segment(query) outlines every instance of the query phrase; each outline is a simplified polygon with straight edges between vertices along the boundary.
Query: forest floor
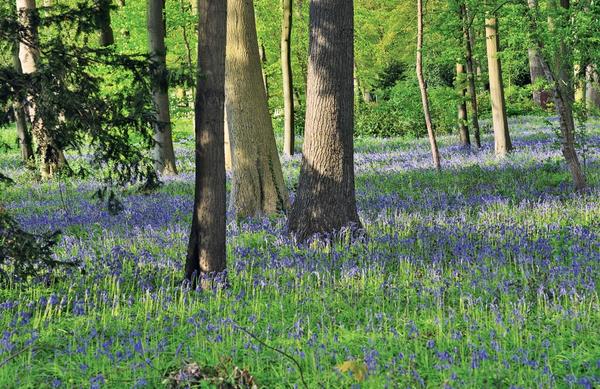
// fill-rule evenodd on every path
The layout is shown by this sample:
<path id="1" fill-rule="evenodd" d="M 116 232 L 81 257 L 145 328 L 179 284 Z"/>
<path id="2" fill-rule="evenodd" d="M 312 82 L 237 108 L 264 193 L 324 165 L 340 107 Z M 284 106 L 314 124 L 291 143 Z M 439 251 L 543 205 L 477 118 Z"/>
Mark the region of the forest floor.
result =
<path id="1" fill-rule="evenodd" d="M 81 268 L 62 272 L 41 282 L 0 290 L 0 387 L 107 387 L 155 387 L 187 365 L 187 373 L 194 374 L 192 362 L 197 362 L 203 375 L 239 381 L 243 375 L 235 366 L 247 370 L 261 388 L 303 386 L 301 374 L 309 387 L 441 387 L 600 387 L 600 121 L 590 125 L 585 154 L 586 173 L 593 188 L 587 195 L 573 195 L 570 177 L 558 149 L 553 122 L 531 117 L 510 120 L 516 151 L 504 160 L 495 159 L 490 134 L 484 136 L 485 148 L 476 152 L 456 147 L 457 137 L 440 137 L 443 172 L 432 171 L 426 140 L 360 138 L 356 140 L 357 199 L 367 236 L 357 242 L 314 243 L 300 248 L 288 238 L 284 217 L 228 224 L 229 288 L 205 292 L 186 291 L 181 286 L 193 199 L 193 140 L 189 126 L 176 127 L 176 150 L 181 173 L 151 195 L 130 191 L 123 197 L 124 211 L 112 217 L 91 195 L 98 185 L 94 180 L 59 179 L 46 183 L 31 183 L 31 174 L 19 167 L 17 153 L 0 156 L 0 170 L 16 179 L 17 185 L 2 188 L 2 201 L 28 231 L 63 230 L 63 238 L 54 253 L 59 260 L 83 260 Z M 289 188 L 296 186 L 300 156 L 282 160 Z M 12 141 L 14 133 L 0 130 L 0 137 Z"/>

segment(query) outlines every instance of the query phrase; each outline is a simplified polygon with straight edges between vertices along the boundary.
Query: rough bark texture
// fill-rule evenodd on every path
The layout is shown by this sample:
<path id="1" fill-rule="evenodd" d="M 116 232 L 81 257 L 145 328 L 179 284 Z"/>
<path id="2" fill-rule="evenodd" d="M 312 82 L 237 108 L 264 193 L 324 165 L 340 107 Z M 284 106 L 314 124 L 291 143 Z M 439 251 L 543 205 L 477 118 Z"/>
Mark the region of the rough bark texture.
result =
<path id="1" fill-rule="evenodd" d="M 499 48 L 498 23 L 497 18 L 490 17 L 485 19 L 486 27 L 486 41 L 490 90 L 490 96 L 494 134 L 495 146 L 495 153 L 499 156 L 504 156 L 513 149 L 508 129 L 502 73 L 501 62 L 498 56 Z"/>
<path id="2" fill-rule="evenodd" d="M 465 57 L 467 77 L 469 94 L 471 106 L 471 121 L 476 147 L 481 148 L 480 128 L 478 118 L 478 106 L 475 79 L 475 70 L 473 56 L 473 52 L 471 40 L 472 35 L 470 31 L 470 24 L 469 15 L 466 7 L 463 3 L 461 7 L 462 24 L 463 32 L 463 38 L 465 49 Z M 470 139 L 468 143 L 470 144 Z"/>
<path id="3" fill-rule="evenodd" d="M 529 62 L 531 83 L 533 84 L 545 79 L 544 72 L 542 68 L 540 54 L 536 44 L 528 49 L 528 56 Z M 536 90 L 533 91 L 533 102 L 545 110 L 551 97 L 550 91 L 545 90 Z M 538 0 L 528 0 L 528 5 L 531 13 L 537 12 L 538 4 Z M 531 27 L 535 28 L 535 25 Z"/>
<path id="4" fill-rule="evenodd" d="M 600 77 L 595 65 L 588 65 L 586 69 L 586 89 L 585 87 L 586 95 L 586 105 L 589 110 L 596 110 L 600 109 Z"/>
<path id="5" fill-rule="evenodd" d="M 194 209 L 186 265 L 186 278 L 195 282 L 198 275 L 209 275 L 224 271 L 226 267 L 226 198 L 224 156 L 223 148 L 224 126 L 223 114 L 224 106 L 225 58 L 227 11 L 227 1 L 199 0 L 198 53 L 198 75 L 195 107 L 196 163 Z M 204 287 L 210 286 L 210 280 L 202 283 Z"/>
<path id="6" fill-rule="evenodd" d="M 353 134 L 353 23 L 353 0 L 312 0 L 310 4 L 310 27 L 306 122 L 302 164 L 298 189 L 289 219 L 288 229 L 302 242 L 317 233 L 331 233 L 349 225 L 360 226 L 355 199 L 354 175 Z"/>
<path id="7" fill-rule="evenodd" d="M 110 8 L 111 0 L 103 0 L 101 3 L 99 15 L 100 26 L 99 39 L 99 45 L 102 47 L 106 47 L 114 44 L 114 36 L 111 21 Z"/>
<path id="8" fill-rule="evenodd" d="M 35 162 L 32 143 L 31 135 L 29 131 L 26 113 L 24 108 L 22 102 L 17 99 L 13 103 L 13 108 L 15 115 L 17 133 L 22 159 L 27 164 Z M 16 44 L 13 53 L 13 67 L 18 73 L 22 73 L 22 69 L 19 57 L 19 48 Z"/>
<path id="9" fill-rule="evenodd" d="M 281 44 L 281 54 L 282 76 L 284 107 L 284 153 L 290 156 L 294 154 L 294 145 L 295 141 L 294 126 L 294 118 L 293 83 L 291 60 L 291 43 L 292 21 L 293 17 L 292 10 L 292 0 L 282 0 L 283 16 L 282 21 Z"/>
<path id="10" fill-rule="evenodd" d="M 154 105 L 156 112 L 156 122 L 154 126 L 154 134 L 153 138 L 156 143 L 154 147 L 154 158 L 156 170 L 166 175 L 177 174 L 176 163 L 172 137 L 171 123 L 169 106 L 168 83 L 168 76 L 166 62 L 166 54 L 164 20 L 164 0 L 148 0 L 148 5 L 147 24 L 150 56 L 152 77 L 152 94 Z"/>
<path id="11" fill-rule="evenodd" d="M 288 193 L 284 181 L 262 78 L 255 23 L 253 0 L 228 0 L 228 9 L 226 75 L 226 113 L 232 152 L 233 175 L 230 206 L 236 217 L 249 217 L 275 213 L 280 210 L 287 210 L 289 203 Z"/>
<path id="12" fill-rule="evenodd" d="M 429 102 L 426 83 L 423 74 L 423 60 L 422 56 L 423 46 L 423 9 L 422 0 L 417 0 L 417 40 L 416 63 L 416 73 L 420 89 L 424 116 L 432 155 L 433 165 L 438 171 L 441 167 L 439 153 L 431 119 L 431 115 L 429 106 Z"/>
<path id="13" fill-rule="evenodd" d="M 468 119 L 466 103 L 465 73 L 464 65 L 460 63 L 456 63 L 456 86 L 458 90 L 459 97 L 459 101 L 457 106 L 458 110 L 458 114 L 459 136 L 461 145 L 465 147 L 470 147 L 471 144 L 469 131 L 468 126 Z"/>
<path id="14" fill-rule="evenodd" d="M 575 146 L 575 124 L 573 114 L 573 102 L 574 98 L 573 71 L 571 60 L 572 56 L 569 48 L 564 42 L 560 42 L 554 54 L 553 63 L 555 69 L 551 69 L 547 62 L 540 55 L 540 62 L 546 78 L 550 84 L 554 86 L 552 93 L 556 111 L 559 117 L 561 136 L 561 147 L 563 155 L 569 167 L 573 180 L 576 191 L 583 191 L 587 189 L 587 182 L 578 158 Z M 558 7 L 569 8 L 569 0 L 561 0 L 560 5 L 554 0 L 550 2 L 550 7 Z M 549 19 L 550 30 L 555 28 L 555 23 L 563 23 L 562 19 L 557 21 Z M 541 46 L 541 42 L 537 41 L 539 49 Z"/>
<path id="15" fill-rule="evenodd" d="M 31 126 L 32 134 L 37 143 L 40 163 L 40 173 L 43 179 L 51 178 L 60 167 L 65 164 L 64 156 L 61 150 L 57 147 L 55 142 L 51 135 L 44 126 L 43 119 L 37 114 L 35 98 L 29 96 L 26 103 L 26 110 Z M 37 64 L 39 60 L 38 33 L 36 22 L 36 17 L 37 9 L 35 0 L 16 0 L 16 6 L 19 18 L 19 22 L 24 26 L 23 35 L 19 45 L 19 57 L 23 73 L 26 74 L 32 74 L 37 72 Z"/>

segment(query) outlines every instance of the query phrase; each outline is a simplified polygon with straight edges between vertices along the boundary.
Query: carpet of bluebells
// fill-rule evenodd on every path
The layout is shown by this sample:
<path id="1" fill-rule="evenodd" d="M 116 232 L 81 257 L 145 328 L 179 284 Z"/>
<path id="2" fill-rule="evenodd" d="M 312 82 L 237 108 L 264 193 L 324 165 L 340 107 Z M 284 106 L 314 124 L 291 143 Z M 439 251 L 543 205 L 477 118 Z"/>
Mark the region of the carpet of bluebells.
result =
<path id="1" fill-rule="evenodd" d="M 190 362 L 213 367 L 227 361 L 248 371 L 262 388 L 302 387 L 300 371 L 290 357 L 296 360 L 309 387 L 397 387 L 600 388 L 600 121 L 590 123 L 582 155 L 592 190 L 584 195 L 573 195 L 569 175 L 556 143 L 556 119 L 521 118 L 510 121 L 516 151 L 504 160 L 495 159 L 489 133 L 480 152 L 456 147 L 457 137 L 440 138 L 443 173 L 432 171 L 426 140 L 356 139 L 357 203 L 367 234 L 356 240 L 315 241 L 299 247 L 286 233 L 284 217 L 236 222 L 231 219 L 228 225 L 228 288 L 193 292 L 182 286 L 183 266 L 191 218 L 193 186 L 193 143 L 188 126 L 177 127 L 176 142 L 181 174 L 165 180 L 164 187 L 148 195 L 129 190 L 122 196 L 124 211 L 113 216 L 91 196 L 99 184 L 92 180 L 59 179 L 48 183 L 32 183 L 31 174 L 19 167 L 17 152 L 0 156 L 0 169 L 15 178 L 18 185 L 2 188 L 2 201 L 28 231 L 63 230 L 63 239 L 54 252 L 57 259 L 82 261 L 80 268 L 63 270 L 26 285 L 14 285 L 0 291 L 0 387 L 110 388 L 160 387 L 165 377 Z M 282 160 L 289 188 L 296 187 L 300 156 Z M 3 129 L 0 136 L 12 139 L 13 133 Z M 339 368 L 349 360 L 352 368 Z"/>

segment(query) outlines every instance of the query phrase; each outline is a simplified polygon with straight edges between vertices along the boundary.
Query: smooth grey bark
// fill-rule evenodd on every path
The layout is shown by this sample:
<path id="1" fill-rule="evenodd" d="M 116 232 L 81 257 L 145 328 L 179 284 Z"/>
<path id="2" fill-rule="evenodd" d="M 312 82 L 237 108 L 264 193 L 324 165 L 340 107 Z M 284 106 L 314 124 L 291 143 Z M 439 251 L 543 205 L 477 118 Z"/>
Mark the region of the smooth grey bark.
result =
<path id="1" fill-rule="evenodd" d="M 148 0 L 147 24 L 152 83 L 152 94 L 154 106 L 156 113 L 154 128 L 154 139 L 155 143 L 153 155 L 156 170 L 165 175 L 170 175 L 177 174 L 176 162 L 172 138 L 169 97 L 168 92 L 168 72 L 166 62 L 166 56 L 164 12 L 165 0 Z"/>
<path id="2" fill-rule="evenodd" d="M 417 0 L 417 38 L 416 61 L 416 73 L 420 89 L 423 111 L 425 121 L 432 155 L 432 159 L 435 169 L 439 170 L 441 169 L 440 158 L 434 131 L 431 116 L 427 87 L 423 74 L 423 57 L 422 53 L 423 49 L 424 30 L 423 21 L 423 7 L 422 0 Z"/>
<path id="3" fill-rule="evenodd" d="M 292 0 L 282 0 L 282 9 L 283 13 L 281 39 L 281 55 L 282 77 L 283 90 L 284 110 L 284 153 L 290 156 L 294 154 L 295 139 L 294 128 L 294 108 L 293 85 L 293 79 L 291 61 L 291 40 L 293 16 L 292 9 Z"/>
<path id="4" fill-rule="evenodd" d="M 502 76 L 502 72 L 501 61 L 498 55 L 499 49 L 498 21 L 496 17 L 491 16 L 486 18 L 486 43 L 490 89 L 490 99 L 492 110 L 492 118 L 493 124 L 496 155 L 502 157 L 507 155 L 512 149 L 512 145 L 509 133 Z"/>
<path id="5" fill-rule="evenodd" d="M 284 181 L 263 81 L 258 47 L 253 0 L 228 0 L 228 11 L 226 73 L 226 112 L 232 155 L 233 172 L 230 207 L 235 216 L 239 218 L 273 214 L 279 211 L 286 211 L 289 207 L 289 195 Z"/>
<path id="6" fill-rule="evenodd" d="M 194 208 L 185 269 L 186 278 L 195 285 L 199 277 L 206 277 L 199 282 L 204 289 L 214 285 L 211 278 L 226 269 L 226 189 L 223 142 L 224 132 L 225 57 L 227 14 L 227 1 L 199 0 L 198 49 L 198 66 L 197 91 L 195 103 L 195 144 L 196 162 Z"/>
<path id="7" fill-rule="evenodd" d="M 310 24 L 306 122 L 303 156 L 298 188 L 289 218 L 288 225 L 289 230 L 300 241 L 304 241 L 318 233 L 331 233 L 336 232 L 347 226 L 360 227 L 355 198 L 353 136 L 353 109 L 354 105 L 353 88 L 353 65 L 354 61 L 353 42 L 354 35 L 353 0 L 312 0 L 310 4 Z"/>

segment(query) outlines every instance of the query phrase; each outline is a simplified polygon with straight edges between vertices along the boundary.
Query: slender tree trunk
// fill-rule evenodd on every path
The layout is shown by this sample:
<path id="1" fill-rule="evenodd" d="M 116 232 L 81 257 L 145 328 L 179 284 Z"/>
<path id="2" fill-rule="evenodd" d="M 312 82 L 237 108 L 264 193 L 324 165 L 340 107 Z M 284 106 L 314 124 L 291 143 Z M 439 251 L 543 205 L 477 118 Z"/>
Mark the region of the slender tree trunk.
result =
<path id="1" fill-rule="evenodd" d="M 15 115 L 17 134 L 19 141 L 20 149 L 22 158 L 25 164 L 35 162 L 32 143 L 31 135 L 28 128 L 27 117 L 23 106 L 18 97 L 13 103 L 13 108 Z M 19 57 L 19 48 L 17 43 L 13 52 L 13 66 L 16 72 L 22 73 L 21 63 Z"/>
<path id="2" fill-rule="evenodd" d="M 264 46 L 262 42 L 260 42 L 258 47 L 259 51 L 259 56 L 261 65 L 261 69 L 264 87 L 267 100 L 268 102 L 269 98 L 269 84 L 266 70 L 267 64 L 267 59 L 266 52 Z"/>
<path id="3" fill-rule="evenodd" d="M 423 11 L 422 0 L 417 0 L 417 23 L 418 27 L 417 32 L 416 70 L 416 74 L 418 79 L 421 95 L 424 116 L 428 134 L 432 156 L 433 164 L 437 171 L 441 169 L 439 153 L 431 119 L 431 115 L 429 106 L 429 102 L 426 83 L 423 74 L 423 60 L 422 56 L 423 46 Z"/>
<path id="4" fill-rule="evenodd" d="M 40 173 L 43 179 L 51 178 L 56 171 L 65 163 L 63 152 L 56 146 L 56 142 L 44 126 L 43 119 L 37 113 L 35 97 L 28 96 L 26 108 L 32 128 L 32 134 L 36 141 L 38 146 L 38 152 L 40 156 Z M 22 38 L 19 45 L 19 57 L 23 73 L 26 74 L 32 74 L 37 72 L 37 65 L 39 58 L 39 42 L 37 24 L 37 9 L 35 0 L 16 0 L 16 6 L 19 18 L 19 21 L 24 28 Z"/>
<path id="5" fill-rule="evenodd" d="M 230 206 L 237 217 L 249 217 L 275 213 L 280 210 L 287 210 L 289 206 L 289 199 L 282 172 L 262 77 L 255 22 L 253 0 L 228 0 L 227 56 L 226 61 L 226 111 L 230 140 L 232 149 L 233 175 Z"/>
<path id="6" fill-rule="evenodd" d="M 499 49 L 498 20 L 494 17 L 490 17 L 486 19 L 486 41 L 488 64 L 488 68 L 490 87 L 490 99 L 491 103 L 496 155 L 500 156 L 504 156 L 513 149 L 508 129 L 502 73 L 501 62 L 498 56 Z"/>
<path id="7" fill-rule="evenodd" d="M 231 172 L 233 168 L 232 155 L 233 151 L 232 150 L 230 139 L 230 132 L 228 126 L 227 110 L 225 107 L 224 112 L 224 141 L 225 163 L 225 167 L 226 171 Z"/>
<path id="8" fill-rule="evenodd" d="M 166 57 L 164 11 L 164 0 L 148 0 L 148 13 L 147 25 L 152 77 L 152 91 L 154 106 L 156 113 L 156 122 L 154 126 L 154 158 L 156 170 L 163 174 L 168 175 L 177 174 L 175 155 L 173 145 L 170 112 L 168 89 L 168 73 L 166 63 Z"/>
<path id="9" fill-rule="evenodd" d="M 282 22 L 281 45 L 282 82 L 283 86 L 284 112 L 284 153 L 290 156 L 294 154 L 295 135 L 294 130 L 294 112 L 293 89 L 293 81 L 291 61 L 291 39 L 293 15 L 292 10 L 292 0 L 282 0 L 283 16 Z"/>
<path id="10" fill-rule="evenodd" d="M 471 105 L 471 119 L 475 142 L 477 148 L 481 148 L 480 129 L 478 118 L 478 106 L 475 79 L 475 72 L 473 56 L 473 51 L 471 41 L 469 13 L 463 2 L 461 9 L 461 13 L 463 25 L 463 39 L 465 47 L 465 53 L 467 77 L 470 101 Z"/>
<path id="11" fill-rule="evenodd" d="M 456 63 L 456 86 L 458 90 L 459 97 L 458 108 L 458 116 L 459 132 L 460 142 L 463 147 L 470 147 L 471 145 L 470 136 L 468 126 L 468 117 L 467 113 L 466 98 L 465 77 L 464 65 L 460 63 Z"/>
<path id="12" fill-rule="evenodd" d="M 100 0 L 99 9 L 100 34 L 99 35 L 99 45 L 102 47 L 106 47 L 110 46 L 114 44 L 114 35 L 113 30 L 111 24 L 111 20 L 110 7 L 113 0 Z"/>
<path id="13" fill-rule="evenodd" d="M 561 146 L 563 155 L 569 167 L 574 183 L 576 191 L 583 191 L 587 189 L 587 184 L 586 179 L 578 158 L 575 146 L 575 124 L 572 110 L 574 95 L 573 75 L 570 50 L 567 44 L 560 42 L 554 54 L 553 62 L 555 67 L 552 70 L 544 58 L 540 55 L 540 62 L 546 78 L 550 84 L 554 86 L 552 91 L 555 108 L 559 118 L 561 134 Z M 556 21 L 550 18 L 549 25 L 551 30 L 555 28 L 555 23 L 565 23 L 561 20 Z M 569 0 L 560 0 L 560 7 L 565 8 L 569 8 Z M 556 0 L 550 1 L 550 7 L 555 8 L 559 7 Z M 537 41 L 538 48 L 541 49 L 541 42 Z"/>
<path id="14" fill-rule="evenodd" d="M 535 85 L 537 83 L 542 80 L 545 80 L 545 76 L 542 67 L 539 49 L 536 44 L 528 49 L 528 56 L 529 62 L 531 83 Z M 534 103 L 543 109 L 547 108 L 549 100 L 551 97 L 549 91 L 542 89 L 534 89 L 533 94 L 533 99 Z M 530 12 L 536 14 L 538 7 L 538 0 L 528 0 L 528 4 Z M 535 24 L 531 27 L 536 28 Z"/>
<path id="15" fill-rule="evenodd" d="M 352 0 L 312 0 L 310 4 L 310 27 L 306 122 L 302 164 L 297 193 L 288 222 L 289 229 L 300 241 L 304 241 L 317 233 L 329 233 L 337 231 L 346 226 L 360 227 L 355 198 L 354 177 L 353 128 L 353 108 L 354 104 L 353 91 L 353 32 L 354 24 Z"/>
<path id="16" fill-rule="evenodd" d="M 201 285 L 205 288 L 212 286 L 211 276 L 226 270 L 226 189 L 223 146 L 224 138 L 224 122 L 223 118 L 224 106 L 225 60 L 227 9 L 227 1 L 199 0 L 198 49 L 198 67 L 197 92 L 195 106 L 196 163 L 194 209 L 186 263 L 186 278 L 195 284 L 199 276 L 208 276 L 208 280 L 204 279 Z"/>
<path id="17" fill-rule="evenodd" d="M 594 110 L 600 109 L 600 77 L 595 65 L 588 65 L 586 69 L 586 105 L 589 110 Z"/>

